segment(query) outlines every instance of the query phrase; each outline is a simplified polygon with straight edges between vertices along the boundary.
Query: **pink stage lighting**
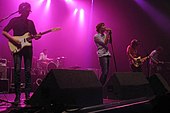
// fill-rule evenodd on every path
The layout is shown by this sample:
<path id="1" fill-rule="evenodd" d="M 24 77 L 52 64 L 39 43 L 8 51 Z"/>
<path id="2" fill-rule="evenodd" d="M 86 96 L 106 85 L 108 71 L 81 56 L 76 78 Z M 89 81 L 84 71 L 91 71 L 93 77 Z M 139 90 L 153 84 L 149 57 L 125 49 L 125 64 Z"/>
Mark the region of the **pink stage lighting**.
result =
<path id="1" fill-rule="evenodd" d="M 50 4 L 51 4 L 51 0 L 47 0 L 46 2 L 46 6 L 45 7 L 46 11 L 49 10 Z"/>
<path id="2" fill-rule="evenodd" d="M 64 0 L 67 2 L 72 2 L 72 0 Z"/>
<path id="3" fill-rule="evenodd" d="M 76 15 L 78 11 L 78 9 L 76 7 L 73 14 Z"/>
<path id="4" fill-rule="evenodd" d="M 80 22 L 83 22 L 84 20 L 84 9 L 80 9 L 80 13 L 79 11 L 80 15 L 79 13 L 80 18 Z"/>

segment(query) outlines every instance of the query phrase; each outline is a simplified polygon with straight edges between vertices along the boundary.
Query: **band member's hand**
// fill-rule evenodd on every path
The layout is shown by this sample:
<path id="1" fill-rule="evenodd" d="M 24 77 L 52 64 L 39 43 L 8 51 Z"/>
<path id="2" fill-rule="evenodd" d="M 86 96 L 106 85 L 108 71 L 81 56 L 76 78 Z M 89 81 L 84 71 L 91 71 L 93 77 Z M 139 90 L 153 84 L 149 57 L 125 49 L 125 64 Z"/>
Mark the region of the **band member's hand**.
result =
<path id="1" fill-rule="evenodd" d="M 159 61 L 158 64 L 164 64 L 164 62 L 163 61 Z"/>
<path id="2" fill-rule="evenodd" d="M 142 63 L 146 61 L 146 59 L 142 59 L 140 60 Z"/>
<path id="3" fill-rule="evenodd" d="M 37 34 L 36 34 L 34 38 L 37 40 L 41 38 L 42 34 L 41 36 L 41 33 Z"/>
<path id="4" fill-rule="evenodd" d="M 105 28 L 105 31 L 112 31 L 112 29 L 110 28 Z"/>

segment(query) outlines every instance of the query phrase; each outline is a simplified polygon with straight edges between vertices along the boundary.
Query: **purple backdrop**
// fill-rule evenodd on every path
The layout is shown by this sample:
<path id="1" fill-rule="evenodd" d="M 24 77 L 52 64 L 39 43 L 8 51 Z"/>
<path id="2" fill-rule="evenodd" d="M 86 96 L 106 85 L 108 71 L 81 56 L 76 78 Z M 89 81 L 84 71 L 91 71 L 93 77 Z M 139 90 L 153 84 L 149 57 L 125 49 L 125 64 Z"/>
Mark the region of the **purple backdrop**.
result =
<path id="1" fill-rule="evenodd" d="M 96 53 L 96 47 L 93 38 L 94 34 L 96 33 L 95 28 L 96 24 L 100 22 L 104 22 L 108 27 L 112 29 L 112 44 L 110 47 L 111 53 L 115 55 L 117 67 L 118 71 L 129 71 L 128 62 L 126 54 L 126 48 L 129 43 L 134 37 L 141 41 L 142 45 L 140 49 L 141 55 L 145 56 L 151 52 L 156 46 L 161 45 L 165 46 L 168 50 L 169 33 L 162 28 L 162 26 L 153 20 L 147 11 L 148 9 L 144 10 L 139 0 L 72 0 L 72 2 L 67 2 L 64 0 L 51 0 L 49 8 L 45 8 L 48 0 L 45 0 L 41 3 L 39 3 L 43 0 L 0 0 L 0 6 L 1 8 L 0 19 L 5 17 L 18 10 L 18 6 L 21 2 L 26 1 L 31 3 L 32 8 L 32 12 L 28 18 L 34 20 L 38 32 L 45 31 L 49 29 L 61 26 L 62 30 L 43 35 L 41 39 L 33 42 L 34 50 L 34 59 L 36 60 L 38 57 L 40 52 L 45 48 L 48 50 L 48 56 L 55 59 L 59 57 L 65 57 L 65 68 L 71 67 L 78 66 L 82 68 L 99 68 L 98 59 Z M 12 59 L 10 51 L 8 47 L 7 40 L 0 34 L 0 57 L 5 58 L 11 61 Z M 10 18 L 19 15 L 15 14 L 8 19 L 0 23 L 0 31 L 6 25 Z M 81 7 L 84 11 L 84 17 L 81 22 L 79 18 L 79 14 Z M 115 72 L 114 62 L 112 56 L 111 67 L 111 73 Z M 74 9 L 77 8 L 78 10 L 77 14 L 73 16 Z M 169 52 L 166 52 L 165 56 L 169 56 Z M 168 15 L 167 13 L 163 13 L 164 15 Z M 113 51 L 111 50 L 111 46 L 113 47 Z M 148 0 L 148 4 L 150 3 Z M 154 4 L 150 4 L 151 6 Z"/>

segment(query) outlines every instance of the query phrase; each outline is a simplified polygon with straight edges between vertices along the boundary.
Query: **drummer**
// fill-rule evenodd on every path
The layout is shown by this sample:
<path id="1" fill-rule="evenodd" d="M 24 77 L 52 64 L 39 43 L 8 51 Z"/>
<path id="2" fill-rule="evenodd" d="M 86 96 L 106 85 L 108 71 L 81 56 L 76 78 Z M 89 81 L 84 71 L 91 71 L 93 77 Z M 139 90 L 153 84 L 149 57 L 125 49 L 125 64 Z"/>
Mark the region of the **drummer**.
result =
<path id="1" fill-rule="evenodd" d="M 42 49 L 44 50 L 40 53 L 39 60 L 40 61 L 50 61 L 54 59 L 52 59 L 47 57 L 47 49 Z"/>
<path id="2" fill-rule="evenodd" d="M 47 53 L 47 49 L 42 49 L 44 50 L 40 53 L 39 58 L 37 62 L 37 68 L 41 70 L 45 71 L 48 69 L 46 69 L 49 62 L 53 61 L 53 59 L 49 58 L 48 59 Z"/>

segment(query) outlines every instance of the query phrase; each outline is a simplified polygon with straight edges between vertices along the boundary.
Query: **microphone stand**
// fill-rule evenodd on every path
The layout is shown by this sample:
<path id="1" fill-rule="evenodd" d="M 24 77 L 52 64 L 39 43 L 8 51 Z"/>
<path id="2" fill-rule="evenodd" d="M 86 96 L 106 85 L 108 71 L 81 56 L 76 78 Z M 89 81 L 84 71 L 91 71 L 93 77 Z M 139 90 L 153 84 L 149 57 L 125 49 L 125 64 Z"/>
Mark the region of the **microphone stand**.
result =
<path id="1" fill-rule="evenodd" d="M 12 13 L 6 17 L 2 18 L 0 21 L 0 23 L 5 20 L 9 18 L 11 16 L 19 12 L 17 11 Z"/>
<path id="2" fill-rule="evenodd" d="M 19 12 L 17 11 L 12 13 L 6 17 L 2 18 L 0 21 L 0 23 L 5 20 L 9 18 L 11 16 Z M 8 103 L 13 104 L 13 102 L 5 101 L 7 100 L 0 99 L 0 102 L 4 102 Z M 1 25 L 0 27 L 2 27 Z"/>
<path id="3" fill-rule="evenodd" d="M 112 38 L 112 31 L 110 29 L 109 33 L 110 37 L 110 42 L 112 50 L 113 62 L 114 65 L 115 63 L 115 70 L 117 73 L 117 67 L 116 60 L 113 49 Z"/>

